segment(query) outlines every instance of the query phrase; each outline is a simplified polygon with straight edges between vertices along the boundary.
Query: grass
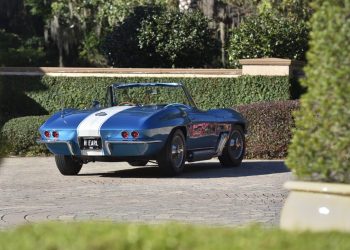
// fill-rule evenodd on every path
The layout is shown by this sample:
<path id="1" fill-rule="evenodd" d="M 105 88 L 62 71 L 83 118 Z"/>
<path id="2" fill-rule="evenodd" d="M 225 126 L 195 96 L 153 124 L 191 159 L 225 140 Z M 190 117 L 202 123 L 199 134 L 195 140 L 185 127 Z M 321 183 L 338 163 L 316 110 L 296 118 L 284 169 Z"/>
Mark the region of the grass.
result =
<path id="1" fill-rule="evenodd" d="M 175 249 L 192 250 L 199 249 L 203 250 L 210 249 L 262 249 L 271 250 L 276 249 L 281 250 L 298 249 L 296 250 L 309 249 L 325 250 L 346 249 L 350 249 L 350 235 L 345 233 L 333 232 L 322 233 L 298 232 L 287 232 L 276 229 L 268 229 L 257 226 L 236 229 L 198 226 L 175 224 L 145 225 L 139 224 L 119 224 L 96 222 L 64 223 L 50 222 L 52 223 L 26 225 L 13 229 L 0 232 L 0 250 L 10 249 L 23 250 L 27 249 L 46 250 L 67 250 L 94 249 L 92 250 L 113 249 L 127 250 L 134 249 L 140 250 L 163 249 Z"/>

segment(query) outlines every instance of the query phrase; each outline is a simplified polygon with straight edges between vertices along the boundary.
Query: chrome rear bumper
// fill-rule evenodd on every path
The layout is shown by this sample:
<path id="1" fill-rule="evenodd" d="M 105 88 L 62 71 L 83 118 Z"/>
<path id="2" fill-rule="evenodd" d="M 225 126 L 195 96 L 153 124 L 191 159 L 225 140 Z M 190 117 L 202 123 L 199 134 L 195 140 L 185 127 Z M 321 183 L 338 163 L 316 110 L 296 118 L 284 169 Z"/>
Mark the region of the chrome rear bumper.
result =
<path id="1" fill-rule="evenodd" d="M 37 143 L 42 144 L 59 144 L 57 143 L 66 144 L 68 148 L 68 149 L 71 154 L 71 155 L 75 155 L 73 151 L 73 147 L 71 141 L 55 140 L 40 140 L 40 139 L 36 141 Z"/>
<path id="2" fill-rule="evenodd" d="M 111 155 L 111 147 L 109 147 L 113 144 L 143 144 L 147 144 L 160 143 L 163 141 L 159 140 L 154 140 L 150 141 L 104 141 L 105 147 L 106 150 L 109 155 Z"/>
<path id="3" fill-rule="evenodd" d="M 160 143 L 163 141 L 159 140 L 151 140 L 149 141 L 104 141 L 105 148 L 109 156 L 110 154 L 111 156 L 111 145 L 114 144 L 129 144 L 127 145 L 134 144 L 147 144 Z M 66 144 L 71 155 L 75 155 L 73 151 L 73 146 L 71 141 L 61 140 L 37 140 L 36 142 L 40 144 Z"/>

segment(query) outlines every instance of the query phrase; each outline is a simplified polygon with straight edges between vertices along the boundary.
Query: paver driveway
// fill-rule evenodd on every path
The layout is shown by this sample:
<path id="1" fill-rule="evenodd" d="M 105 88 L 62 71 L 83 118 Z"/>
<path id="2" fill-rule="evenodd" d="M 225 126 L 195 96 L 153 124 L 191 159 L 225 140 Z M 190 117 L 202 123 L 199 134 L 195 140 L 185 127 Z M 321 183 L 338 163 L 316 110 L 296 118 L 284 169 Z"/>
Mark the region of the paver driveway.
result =
<path id="1" fill-rule="evenodd" d="M 281 208 L 288 192 L 282 188 L 284 181 L 291 179 L 291 173 L 287 170 L 282 161 L 245 161 L 240 168 L 222 168 L 216 160 L 187 164 L 184 174 L 175 178 L 165 178 L 161 176 L 156 166 L 151 165 L 141 168 L 134 168 L 125 163 L 90 163 L 84 166 L 79 176 L 67 177 L 59 174 L 52 157 L 39 157 L 35 158 L 6 158 L 3 162 L 0 172 L 0 228 L 6 228 L 10 226 L 24 223 L 49 220 L 69 220 L 106 219 L 116 221 L 130 221 L 153 222 L 173 220 L 184 222 L 226 225 L 238 225 L 253 222 L 259 222 L 269 225 L 278 224 Z"/>

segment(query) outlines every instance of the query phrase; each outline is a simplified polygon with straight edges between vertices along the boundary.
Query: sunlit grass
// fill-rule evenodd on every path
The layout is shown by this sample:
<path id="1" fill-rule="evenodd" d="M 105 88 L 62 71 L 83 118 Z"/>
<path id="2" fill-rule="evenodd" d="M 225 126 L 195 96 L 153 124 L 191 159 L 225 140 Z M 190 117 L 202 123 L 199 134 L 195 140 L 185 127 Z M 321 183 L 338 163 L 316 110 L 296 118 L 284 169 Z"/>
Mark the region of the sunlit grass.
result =
<path id="1" fill-rule="evenodd" d="M 34 249 L 61 250 L 98 249 L 198 249 L 266 249 L 270 250 L 275 249 L 283 250 L 292 249 L 316 249 L 320 250 L 325 249 L 350 249 L 350 234 L 334 232 L 322 233 L 312 233 L 306 232 L 302 233 L 294 232 L 294 233 L 282 231 L 278 229 L 268 229 L 257 226 L 252 226 L 241 228 L 235 228 L 211 227 L 176 224 L 172 223 L 156 225 L 132 224 L 118 224 L 98 222 L 68 223 L 55 223 L 38 224 L 28 225 L 0 232 L 0 249 Z"/>

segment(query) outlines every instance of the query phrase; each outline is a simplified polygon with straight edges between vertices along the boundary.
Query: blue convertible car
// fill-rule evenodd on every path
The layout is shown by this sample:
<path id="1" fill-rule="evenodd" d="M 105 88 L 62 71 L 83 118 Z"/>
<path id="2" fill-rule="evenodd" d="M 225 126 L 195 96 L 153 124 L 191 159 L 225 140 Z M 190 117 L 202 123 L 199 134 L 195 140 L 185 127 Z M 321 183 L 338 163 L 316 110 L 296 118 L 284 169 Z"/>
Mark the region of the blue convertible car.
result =
<path id="1" fill-rule="evenodd" d="M 143 166 L 152 160 L 156 160 L 161 170 L 167 175 L 175 175 L 181 173 L 186 161 L 191 162 L 205 160 L 218 157 L 222 165 L 228 167 L 235 167 L 241 164 L 245 151 L 245 143 L 246 123 L 242 115 L 231 109 L 214 109 L 203 111 L 197 108 L 185 86 L 179 83 L 129 83 L 127 84 L 113 84 L 107 88 L 107 96 L 106 107 L 101 108 L 98 102 L 94 100 L 92 109 L 79 110 L 75 109 L 64 109 L 50 117 L 39 129 L 41 136 L 39 143 L 44 143 L 55 156 L 56 165 L 63 175 L 77 175 L 81 169 L 83 164 L 93 161 L 126 161 L 133 166 Z"/>

